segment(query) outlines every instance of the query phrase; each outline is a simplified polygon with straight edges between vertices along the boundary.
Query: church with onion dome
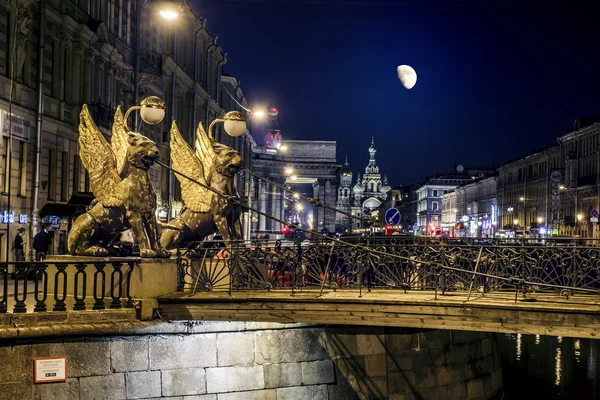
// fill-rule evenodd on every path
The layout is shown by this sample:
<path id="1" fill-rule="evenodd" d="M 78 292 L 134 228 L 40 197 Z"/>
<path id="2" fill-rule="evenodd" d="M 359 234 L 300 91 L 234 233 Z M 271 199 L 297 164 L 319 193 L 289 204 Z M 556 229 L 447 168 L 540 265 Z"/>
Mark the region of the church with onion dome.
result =
<path id="1" fill-rule="evenodd" d="M 369 161 L 362 176 L 358 174 L 356 182 L 353 183 L 353 174 L 350 168 L 347 157 L 343 166 L 340 172 L 337 204 L 337 208 L 358 217 L 365 219 L 369 219 L 372 217 L 377 217 L 379 212 L 386 212 L 379 210 L 387 197 L 387 194 L 391 188 L 388 184 L 387 179 L 387 174 L 382 176 L 376 163 L 376 149 L 374 145 L 374 138 L 372 138 L 371 146 L 369 148 Z M 348 231 L 350 226 L 348 219 L 342 214 L 338 213 L 336 220 L 338 231 Z M 361 221 L 355 220 L 352 224 L 352 229 L 358 229 L 366 227 Z"/>

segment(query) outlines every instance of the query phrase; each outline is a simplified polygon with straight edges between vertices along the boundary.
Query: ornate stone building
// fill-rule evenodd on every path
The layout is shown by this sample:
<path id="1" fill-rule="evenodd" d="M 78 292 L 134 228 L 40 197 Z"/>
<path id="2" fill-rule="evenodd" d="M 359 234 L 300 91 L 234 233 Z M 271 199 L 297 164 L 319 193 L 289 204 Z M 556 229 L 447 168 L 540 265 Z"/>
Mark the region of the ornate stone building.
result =
<path id="1" fill-rule="evenodd" d="M 382 176 L 377 165 L 375 156 L 377 151 L 374 145 L 374 138 L 372 138 L 372 142 L 369 148 L 369 161 L 365 169 L 365 174 L 361 177 L 359 173 L 356 182 L 352 187 L 352 174 L 347 159 L 341 171 L 340 178 L 340 186 L 338 190 L 338 195 L 337 208 L 360 218 L 378 217 L 378 213 L 380 208 L 386 199 L 388 192 L 392 189 L 388 184 L 386 175 Z M 347 225 L 343 219 L 343 215 L 338 212 L 337 219 L 338 228 Z M 357 219 L 353 221 L 353 228 L 364 228 L 364 223 Z"/>
<path id="2" fill-rule="evenodd" d="M 1 234 L 6 235 L 7 225 L 4 221 L 11 222 L 8 234 L 12 241 L 19 227 L 27 228 L 31 236 L 40 220 L 50 223 L 54 240 L 54 251 L 59 253 L 68 229 L 72 206 L 82 192 L 89 198 L 89 182 L 78 155 L 78 122 L 81 105 L 87 104 L 100 130 L 109 138 L 115 107 L 120 106 L 124 110 L 150 95 L 161 97 L 167 104 L 167 112 L 163 125 L 135 124 L 135 117 L 130 118 L 130 125 L 157 142 L 161 149 L 161 161 L 169 163 L 168 132 L 172 120 L 176 119 L 182 133 L 191 142 L 197 121 L 208 123 L 228 109 L 221 89 L 222 69 L 228 58 L 202 17 L 195 15 L 189 3 L 181 2 L 180 17 L 174 21 L 161 20 L 156 8 L 157 2 L 145 2 L 141 0 L 102 1 L 72 0 L 11 0 L 0 2 L 0 124 L 3 138 L 0 142 L 3 158 L 0 166 L 3 188 L 0 198 Z M 156 166 L 150 172 L 166 219 L 168 212 L 175 216 L 181 206 L 177 179 Z M 249 161 L 252 142 L 248 133 L 234 143 L 235 148 L 243 151 Z M 243 96 L 239 84 L 231 78 L 224 82 L 239 102 Z M 6 254 L 4 235 L 0 247 L 0 255 Z M 219 126 L 215 133 L 217 140 L 223 137 Z M 9 130 L 14 134 L 9 145 Z"/>

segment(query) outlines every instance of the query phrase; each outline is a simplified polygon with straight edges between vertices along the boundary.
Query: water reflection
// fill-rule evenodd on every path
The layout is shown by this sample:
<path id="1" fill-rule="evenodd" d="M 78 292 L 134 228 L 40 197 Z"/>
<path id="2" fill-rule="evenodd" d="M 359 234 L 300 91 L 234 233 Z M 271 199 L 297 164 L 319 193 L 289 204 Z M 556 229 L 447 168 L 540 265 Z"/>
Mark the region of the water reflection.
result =
<path id="1" fill-rule="evenodd" d="M 562 341 L 562 337 L 558 336 L 560 337 L 557 337 L 557 343 L 555 361 L 555 385 L 560 387 L 561 379 L 562 356 L 562 351 L 561 347 Z"/>
<path id="2" fill-rule="evenodd" d="M 535 398 L 542 398 L 546 400 L 585 399 L 600 399 L 600 391 L 599 378 L 596 367 L 597 354 L 600 347 L 600 340 L 577 339 L 564 337 L 555 337 L 535 335 L 504 334 L 498 336 L 502 361 L 503 377 L 506 399 Z"/>

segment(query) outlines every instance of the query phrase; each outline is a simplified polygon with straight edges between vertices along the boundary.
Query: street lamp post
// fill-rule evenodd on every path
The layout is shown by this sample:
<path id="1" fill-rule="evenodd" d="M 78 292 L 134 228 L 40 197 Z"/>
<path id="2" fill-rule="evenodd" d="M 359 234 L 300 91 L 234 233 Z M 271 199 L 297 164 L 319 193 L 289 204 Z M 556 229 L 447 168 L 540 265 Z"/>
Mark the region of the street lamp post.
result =
<path id="1" fill-rule="evenodd" d="M 138 25 L 135 38 L 135 54 L 133 80 L 133 99 L 132 103 L 137 103 L 139 96 L 140 67 L 141 63 L 141 30 L 142 8 L 148 0 L 137 0 L 135 8 L 136 14 L 136 20 Z M 178 18 L 179 13 L 175 7 L 170 7 L 168 3 L 159 13 L 164 20 L 173 20 Z M 133 129 L 137 131 L 137 119 L 135 119 L 133 125 Z"/>
<path id="2" fill-rule="evenodd" d="M 522 197 L 519 198 L 520 202 L 522 202 L 523 216 L 523 230 L 524 232 L 527 226 L 526 206 L 526 198 L 522 196 Z"/>

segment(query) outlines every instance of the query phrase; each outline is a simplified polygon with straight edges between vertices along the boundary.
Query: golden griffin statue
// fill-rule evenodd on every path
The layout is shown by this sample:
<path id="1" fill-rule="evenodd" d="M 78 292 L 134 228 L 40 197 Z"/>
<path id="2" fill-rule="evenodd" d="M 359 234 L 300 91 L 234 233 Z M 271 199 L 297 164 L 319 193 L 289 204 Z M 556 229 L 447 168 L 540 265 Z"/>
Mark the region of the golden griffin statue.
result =
<path id="1" fill-rule="evenodd" d="M 206 188 L 199 185 L 184 177 L 177 175 L 181 188 L 181 195 L 185 205 L 178 217 L 169 222 L 169 226 L 164 229 L 161 238 L 161 245 L 167 249 L 181 247 L 182 243 L 200 241 L 210 235 L 218 232 L 225 241 L 242 239 L 241 223 L 239 219 L 241 214 L 241 206 L 229 202 L 226 197 L 220 196 Z M 233 178 L 242 167 L 242 159 L 237 151 L 227 146 L 217 142 L 207 134 L 200 123 L 197 129 L 195 153 L 181 135 L 174 121 L 170 133 L 170 151 L 173 168 L 182 173 L 224 195 L 229 196 L 239 197 L 234 186 Z"/>
<path id="2" fill-rule="evenodd" d="M 95 124 L 85 104 L 80 114 L 79 136 L 80 156 L 83 164 L 89 173 L 90 187 L 96 199 L 89 211 L 77 218 L 68 236 L 68 250 L 71 255 L 100 256 L 110 256 L 108 247 L 116 237 L 126 230 L 131 229 L 136 243 L 139 245 L 141 257 L 168 257 L 169 253 L 160 246 L 156 215 L 156 195 L 148 173 L 149 169 L 159 157 L 159 150 L 154 142 L 140 134 L 131 132 L 126 128 L 121 110 L 117 108 L 113 123 L 111 144 L 109 145 Z"/>

